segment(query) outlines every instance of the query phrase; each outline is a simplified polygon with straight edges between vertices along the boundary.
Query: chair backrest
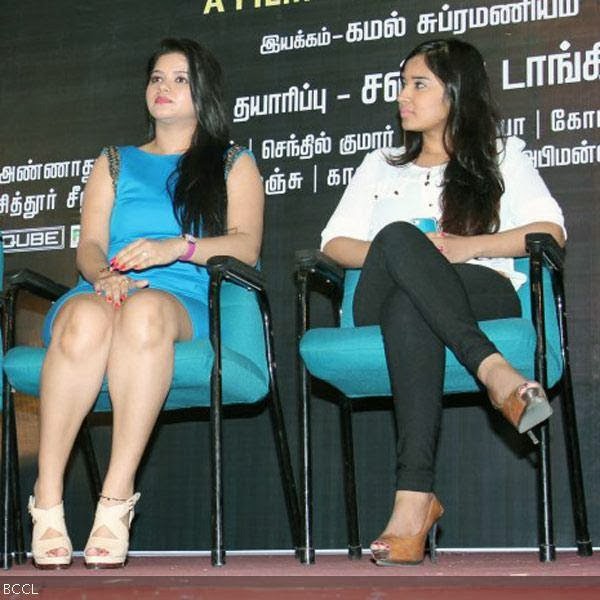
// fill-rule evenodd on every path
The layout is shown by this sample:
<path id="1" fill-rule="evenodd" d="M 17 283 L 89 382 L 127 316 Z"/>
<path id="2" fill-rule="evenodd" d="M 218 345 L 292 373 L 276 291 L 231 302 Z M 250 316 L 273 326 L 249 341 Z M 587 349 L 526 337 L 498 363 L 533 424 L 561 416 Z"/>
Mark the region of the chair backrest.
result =
<path id="1" fill-rule="evenodd" d="M 342 327 L 354 327 L 353 313 L 352 308 L 354 295 L 360 274 L 360 269 L 348 269 L 345 274 L 343 299 L 340 323 Z M 528 276 L 528 281 L 520 287 L 517 293 L 521 304 L 523 318 L 531 321 L 531 303 L 529 277 L 529 257 L 515 259 L 515 270 L 522 272 Z M 545 301 L 544 313 L 546 325 L 547 343 L 556 349 L 559 344 L 559 334 L 557 316 L 553 302 Z M 544 294 L 546 298 L 553 298 L 551 275 L 547 268 L 544 268 L 543 277 Z"/>
<path id="2" fill-rule="evenodd" d="M 345 272 L 343 302 L 342 300 L 340 326 L 343 327 L 355 327 L 353 316 L 353 301 L 356 288 L 360 276 L 361 270 L 359 269 L 347 269 Z"/>
<path id="3" fill-rule="evenodd" d="M 262 317 L 255 294 L 233 283 L 224 282 L 222 286 L 221 297 L 221 321 L 222 343 L 253 362 L 262 372 L 266 381 L 268 378 L 268 370 L 265 351 L 265 344 Z"/>

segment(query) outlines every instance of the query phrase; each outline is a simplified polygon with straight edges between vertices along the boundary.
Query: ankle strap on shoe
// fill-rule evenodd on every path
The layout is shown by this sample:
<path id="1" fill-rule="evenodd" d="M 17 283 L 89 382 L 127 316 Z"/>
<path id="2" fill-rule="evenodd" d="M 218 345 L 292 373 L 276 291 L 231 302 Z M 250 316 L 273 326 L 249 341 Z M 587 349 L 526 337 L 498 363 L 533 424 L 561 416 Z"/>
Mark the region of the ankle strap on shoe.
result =
<path id="1" fill-rule="evenodd" d="M 99 498 L 105 500 L 118 502 L 119 504 L 112 505 L 108 506 L 105 504 L 99 501 L 98 508 L 102 507 L 103 509 L 110 510 L 115 509 L 120 506 L 125 506 L 129 508 L 127 509 L 132 509 L 140 498 L 141 494 L 138 492 L 133 494 L 130 498 L 125 498 L 125 499 L 110 497 L 103 494 L 99 494 Z"/>
<path id="2" fill-rule="evenodd" d="M 124 502 L 126 502 L 130 499 L 128 498 L 124 498 L 126 499 L 111 497 L 101 494 L 99 494 L 99 498 L 102 499 L 109 501 Z"/>

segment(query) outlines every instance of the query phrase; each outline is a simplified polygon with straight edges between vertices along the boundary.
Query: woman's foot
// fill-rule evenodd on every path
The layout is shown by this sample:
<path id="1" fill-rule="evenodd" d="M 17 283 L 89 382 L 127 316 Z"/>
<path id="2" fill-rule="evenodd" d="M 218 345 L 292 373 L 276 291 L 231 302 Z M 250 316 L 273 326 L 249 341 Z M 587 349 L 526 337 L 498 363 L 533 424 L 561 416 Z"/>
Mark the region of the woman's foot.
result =
<path id="1" fill-rule="evenodd" d="M 433 497 L 433 493 L 428 493 L 405 490 L 396 491 L 393 510 L 389 520 L 385 528 L 380 537 L 388 535 L 399 537 L 405 537 L 414 535 L 420 531 L 424 521 L 430 504 Z"/>
<path id="2" fill-rule="evenodd" d="M 501 354 L 495 353 L 485 358 L 481 363 L 477 372 L 477 376 L 487 389 L 488 394 L 492 405 L 496 408 L 501 408 L 505 401 L 515 389 L 526 382 L 525 378 L 509 364 Z"/>
<path id="3" fill-rule="evenodd" d="M 388 565 L 403 564 L 407 565 L 418 564 L 423 561 L 425 550 L 425 541 L 428 534 L 437 521 L 443 515 L 443 508 L 434 494 L 403 490 L 396 492 L 393 511 L 384 532 L 369 546 L 377 565 Z M 433 540 L 430 540 L 432 546 L 430 549 L 432 560 L 434 559 Z"/>
<path id="4" fill-rule="evenodd" d="M 116 568 L 123 567 L 126 561 L 129 542 L 129 528 L 134 517 L 134 507 L 141 494 L 137 493 L 128 498 L 123 499 L 101 496 L 97 506 L 93 527 L 84 551 L 84 561 L 87 568 Z"/>
<path id="5" fill-rule="evenodd" d="M 483 360 L 479 367 L 477 375 L 486 387 L 492 404 L 497 410 L 501 411 L 505 418 L 522 434 L 547 419 L 552 413 L 552 409 L 548 401 L 544 390 L 538 382 L 525 380 L 499 353 L 495 353 Z"/>

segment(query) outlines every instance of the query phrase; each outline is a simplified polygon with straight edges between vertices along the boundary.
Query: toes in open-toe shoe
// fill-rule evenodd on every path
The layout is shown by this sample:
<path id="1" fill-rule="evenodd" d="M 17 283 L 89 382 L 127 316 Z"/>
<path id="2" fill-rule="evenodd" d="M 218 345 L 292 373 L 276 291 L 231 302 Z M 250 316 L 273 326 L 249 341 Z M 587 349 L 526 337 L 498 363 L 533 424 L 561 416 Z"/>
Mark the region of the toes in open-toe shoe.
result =
<path id="1" fill-rule="evenodd" d="M 68 568 L 72 561 L 72 545 L 67 532 L 64 517 L 64 506 L 62 502 L 48 509 L 35 508 L 35 497 L 29 496 L 28 510 L 33 520 L 32 543 L 32 556 L 34 566 L 40 569 L 59 569 Z M 55 531 L 55 535 L 48 535 L 50 531 Z M 57 554 L 58 550 L 62 550 L 61 554 Z"/>
<path id="2" fill-rule="evenodd" d="M 141 493 L 136 493 L 125 501 L 111 506 L 98 502 L 93 526 L 84 551 L 84 561 L 87 568 L 103 569 L 124 567 L 126 561 L 129 544 L 129 528 L 134 517 L 134 507 L 139 498 Z M 105 528 L 115 537 L 107 537 L 96 534 L 101 528 Z M 105 551 L 103 554 L 89 554 L 92 548 Z M 126 516 L 127 526 L 124 522 Z"/>
<path id="3" fill-rule="evenodd" d="M 437 522 L 445 512 L 437 498 L 433 496 L 429 506 L 428 512 L 422 527 L 418 533 L 412 536 L 403 537 L 390 535 L 383 535 L 371 544 L 370 549 L 375 563 L 379 566 L 402 566 L 417 565 L 423 562 L 425 554 L 425 546 L 427 538 L 429 538 L 429 555 L 432 562 L 437 561 L 436 546 Z"/>
<path id="4" fill-rule="evenodd" d="M 516 388 L 505 400 L 498 408 L 506 419 L 517 429 L 519 433 L 524 433 L 546 420 L 552 415 L 553 410 L 549 403 L 544 390 L 540 384 L 534 381 L 527 381 Z"/>

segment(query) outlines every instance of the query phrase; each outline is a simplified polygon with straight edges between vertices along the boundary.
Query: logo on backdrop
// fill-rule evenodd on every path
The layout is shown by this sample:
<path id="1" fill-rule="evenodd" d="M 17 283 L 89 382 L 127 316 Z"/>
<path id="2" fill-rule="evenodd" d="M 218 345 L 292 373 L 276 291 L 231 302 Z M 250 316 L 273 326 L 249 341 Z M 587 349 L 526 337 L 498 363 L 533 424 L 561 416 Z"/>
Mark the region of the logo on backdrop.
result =
<path id="1" fill-rule="evenodd" d="M 27 252 L 40 251 L 61 250 L 65 248 L 65 225 L 56 226 L 9 230 L 2 231 L 3 244 L 5 253 Z"/>

